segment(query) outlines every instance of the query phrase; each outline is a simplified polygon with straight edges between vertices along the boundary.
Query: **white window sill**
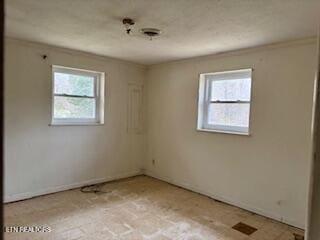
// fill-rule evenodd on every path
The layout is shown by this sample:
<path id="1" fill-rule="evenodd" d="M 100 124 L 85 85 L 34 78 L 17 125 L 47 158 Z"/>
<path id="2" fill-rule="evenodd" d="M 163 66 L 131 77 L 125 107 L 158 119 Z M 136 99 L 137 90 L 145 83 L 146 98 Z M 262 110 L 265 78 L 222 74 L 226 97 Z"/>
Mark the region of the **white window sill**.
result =
<path id="1" fill-rule="evenodd" d="M 50 123 L 49 126 L 54 126 L 52 127 L 57 126 L 101 126 L 105 124 L 103 123 Z"/>
<path id="2" fill-rule="evenodd" d="M 225 130 L 219 130 L 211 129 L 197 128 L 197 131 L 203 132 L 214 133 L 220 133 L 227 134 L 238 135 L 247 136 L 251 136 L 251 134 L 246 132 L 229 131 Z"/>

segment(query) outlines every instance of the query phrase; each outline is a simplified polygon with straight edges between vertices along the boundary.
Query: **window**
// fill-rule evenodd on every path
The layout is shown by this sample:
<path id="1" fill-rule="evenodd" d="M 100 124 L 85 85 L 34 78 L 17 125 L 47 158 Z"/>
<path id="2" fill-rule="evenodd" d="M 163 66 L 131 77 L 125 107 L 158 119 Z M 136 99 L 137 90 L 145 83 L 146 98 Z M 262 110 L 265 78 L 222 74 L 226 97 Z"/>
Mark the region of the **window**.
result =
<path id="1" fill-rule="evenodd" d="M 103 124 L 104 118 L 104 73 L 58 66 L 53 66 L 53 100 L 52 123 L 54 125 L 72 125 Z"/>
<path id="2" fill-rule="evenodd" d="M 249 135 L 249 121 L 251 97 L 251 81 L 252 69 L 244 69 L 242 70 L 200 74 L 199 94 L 198 113 L 198 130 L 231 133 L 238 134 Z"/>

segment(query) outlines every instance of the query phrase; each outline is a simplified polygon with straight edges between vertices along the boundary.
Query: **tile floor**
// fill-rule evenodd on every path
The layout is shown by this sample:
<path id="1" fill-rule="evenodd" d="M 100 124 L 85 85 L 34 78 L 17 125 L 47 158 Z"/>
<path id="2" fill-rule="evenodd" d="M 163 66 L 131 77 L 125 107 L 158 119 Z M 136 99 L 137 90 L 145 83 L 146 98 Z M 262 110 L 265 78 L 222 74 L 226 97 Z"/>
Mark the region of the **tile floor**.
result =
<path id="1" fill-rule="evenodd" d="M 44 233 L 5 233 L 5 240 L 37 240 L 41 239 L 52 240 L 91 240 L 124 239 L 137 240 L 141 239 L 156 240 L 167 240 L 171 239 L 186 240 L 210 239 L 215 240 L 294 240 L 293 233 L 303 234 L 303 231 L 275 221 L 217 201 L 204 196 L 146 176 L 140 176 L 105 184 L 103 190 L 110 192 L 101 194 L 83 193 L 78 189 L 56 193 L 10 204 L 5 204 L 5 218 L 4 222 L 6 226 L 48 226 L 53 231 Z M 231 227 L 240 222 L 244 223 L 258 229 L 258 230 L 249 236 L 235 230 Z"/>

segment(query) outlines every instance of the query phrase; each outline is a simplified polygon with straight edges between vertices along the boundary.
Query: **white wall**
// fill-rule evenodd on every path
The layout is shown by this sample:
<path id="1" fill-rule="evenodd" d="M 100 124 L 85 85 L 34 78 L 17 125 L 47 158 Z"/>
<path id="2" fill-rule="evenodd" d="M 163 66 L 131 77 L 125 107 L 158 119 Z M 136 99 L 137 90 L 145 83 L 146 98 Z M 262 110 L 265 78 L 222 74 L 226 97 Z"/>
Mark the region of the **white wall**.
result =
<path id="1" fill-rule="evenodd" d="M 310 132 L 314 73 L 316 62 L 316 45 L 314 39 L 275 45 L 251 50 L 198 58 L 152 66 L 148 71 L 147 84 L 147 121 L 148 125 L 147 144 L 147 156 L 145 163 L 147 174 L 203 193 L 213 197 L 296 226 L 304 227 L 306 215 L 308 180 L 310 161 L 311 136 Z M 253 68 L 253 85 L 251 129 L 252 136 L 242 136 L 196 131 L 198 82 L 200 73 L 246 68 Z M 154 158 L 155 164 L 151 164 Z"/>
<path id="2" fill-rule="evenodd" d="M 48 46 L 7 39 L 5 50 L 5 200 L 10 201 L 79 186 L 84 184 L 98 182 L 138 174 L 141 168 L 145 168 L 148 174 L 250 210 L 300 227 L 304 227 L 311 151 L 310 130 L 313 82 L 316 63 L 316 45 L 314 40 L 300 41 L 249 50 L 192 59 L 151 66 L 147 73 L 145 67 L 121 61 Z M 200 73 L 245 68 L 254 67 L 251 129 L 252 135 L 250 137 L 196 131 L 198 82 Z M 48 126 L 51 118 L 51 64 L 102 71 L 106 72 L 107 90 L 105 117 L 105 126 Z M 128 83 L 146 84 L 147 101 L 147 138 L 136 131 L 127 132 L 127 109 Z M 42 53 L 48 55 L 47 61 L 41 58 Z M 148 151 L 145 156 L 145 143 Z"/>
<path id="3" fill-rule="evenodd" d="M 90 183 L 108 180 L 137 174 L 140 170 L 144 151 L 144 134 L 127 133 L 127 103 L 128 83 L 144 84 L 146 67 L 125 62 L 47 46 L 9 39 L 7 39 L 5 46 L 5 180 L 5 200 L 10 201 Z M 51 119 L 51 64 L 101 71 L 106 72 L 106 87 L 105 126 L 48 126 Z M 48 54 L 48 60 L 42 60 L 41 54 Z"/>

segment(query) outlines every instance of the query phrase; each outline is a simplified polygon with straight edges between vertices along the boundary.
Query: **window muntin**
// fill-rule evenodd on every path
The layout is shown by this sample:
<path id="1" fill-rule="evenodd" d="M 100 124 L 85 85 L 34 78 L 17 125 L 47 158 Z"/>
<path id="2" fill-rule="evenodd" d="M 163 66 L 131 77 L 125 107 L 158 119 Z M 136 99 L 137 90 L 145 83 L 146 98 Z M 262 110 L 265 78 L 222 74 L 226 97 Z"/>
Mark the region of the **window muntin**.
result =
<path id="1" fill-rule="evenodd" d="M 224 72 L 201 74 L 200 77 L 199 98 L 198 121 L 198 129 L 203 130 L 223 132 L 243 134 L 249 134 L 250 103 L 251 101 L 251 69 L 245 69 L 243 70 L 239 70 Z"/>
<path id="2" fill-rule="evenodd" d="M 103 114 L 104 106 L 103 108 L 104 86 L 104 73 L 78 69 L 69 68 L 58 66 L 53 66 L 53 109 L 52 124 L 99 124 L 103 123 Z"/>

